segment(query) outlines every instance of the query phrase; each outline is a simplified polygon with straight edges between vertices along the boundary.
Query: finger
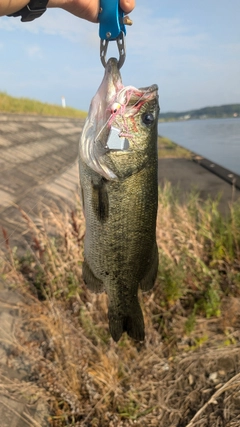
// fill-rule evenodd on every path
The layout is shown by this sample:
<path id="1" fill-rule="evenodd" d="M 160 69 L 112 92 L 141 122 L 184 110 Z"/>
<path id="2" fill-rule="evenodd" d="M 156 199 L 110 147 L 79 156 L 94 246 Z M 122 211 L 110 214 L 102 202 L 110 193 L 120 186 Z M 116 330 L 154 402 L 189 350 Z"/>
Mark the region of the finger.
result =
<path id="1" fill-rule="evenodd" d="M 129 13 L 134 9 L 135 5 L 135 0 L 120 0 L 120 5 L 123 10 L 125 13 Z"/>

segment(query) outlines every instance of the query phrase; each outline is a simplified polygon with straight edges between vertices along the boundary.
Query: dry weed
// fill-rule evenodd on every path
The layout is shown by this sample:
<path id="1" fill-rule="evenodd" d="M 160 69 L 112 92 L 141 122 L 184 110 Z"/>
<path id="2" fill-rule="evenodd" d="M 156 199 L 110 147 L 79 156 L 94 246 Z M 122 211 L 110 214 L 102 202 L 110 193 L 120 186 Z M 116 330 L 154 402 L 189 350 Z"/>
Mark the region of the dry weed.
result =
<path id="1" fill-rule="evenodd" d="M 14 277 L 29 302 L 22 307 L 24 327 L 18 330 L 18 355 L 24 355 L 24 359 L 29 361 L 31 381 L 44 393 L 50 409 L 50 425 L 56 427 L 68 426 L 117 427 L 125 426 L 208 427 L 240 426 L 240 372 L 238 296 L 239 288 L 239 217 L 233 208 L 231 220 L 224 222 L 213 202 L 205 205 L 194 194 L 185 205 L 178 204 L 170 188 L 167 184 L 165 189 L 160 191 L 157 236 L 160 255 L 160 264 L 158 280 L 152 292 L 140 296 L 146 324 L 146 339 L 144 343 L 136 343 L 124 335 L 116 345 L 109 336 L 107 314 L 107 298 L 105 294 L 95 295 L 89 292 L 82 281 L 81 272 L 84 230 L 84 220 L 78 204 L 74 212 L 62 212 L 45 208 L 40 215 L 39 226 L 23 213 L 28 224 L 30 236 L 28 254 L 20 260 L 10 257 L 8 265 L 14 262 Z"/>

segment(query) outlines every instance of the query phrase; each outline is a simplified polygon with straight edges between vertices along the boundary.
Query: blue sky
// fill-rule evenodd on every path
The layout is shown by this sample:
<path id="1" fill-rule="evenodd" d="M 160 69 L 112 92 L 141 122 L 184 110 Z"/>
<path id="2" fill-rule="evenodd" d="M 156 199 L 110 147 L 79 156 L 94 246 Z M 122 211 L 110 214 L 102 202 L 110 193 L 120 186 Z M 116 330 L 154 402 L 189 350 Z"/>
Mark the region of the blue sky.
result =
<path id="1" fill-rule="evenodd" d="M 127 54 L 126 62 L 121 70 L 124 84 L 139 87 L 158 83 L 159 89 L 161 112 L 180 111 L 212 105 L 221 105 L 231 103 L 240 103 L 240 0 L 203 0 L 199 1 L 187 0 L 154 0 L 150 1 L 136 0 L 137 5 L 131 16 L 134 23 L 132 27 L 128 27 L 126 40 Z M 65 96 L 67 105 L 88 111 L 89 104 L 103 77 L 103 68 L 99 58 L 99 46 L 98 25 L 81 20 L 66 12 L 59 9 L 49 9 L 42 17 L 30 23 L 22 23 L 19 18 L 0 17 L 0 90 L 14 96 L 28 97 L 50 103 L 61 104 L 61 96 Z M 116 44 L 112 41 L 109 51 L 110 56 L 117 56 Z"/>

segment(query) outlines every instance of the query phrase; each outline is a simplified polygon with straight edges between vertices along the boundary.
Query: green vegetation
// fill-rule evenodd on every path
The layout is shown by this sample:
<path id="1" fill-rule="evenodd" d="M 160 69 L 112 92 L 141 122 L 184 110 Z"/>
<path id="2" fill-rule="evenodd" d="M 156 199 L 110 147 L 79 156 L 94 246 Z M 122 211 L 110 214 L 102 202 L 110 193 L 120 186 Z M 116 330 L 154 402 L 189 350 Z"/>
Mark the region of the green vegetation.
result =
<path id="1" fill-rule="evenodd" d="M 31 251 L 19 259 L 7 244 L 8 258 L 4 267 L 4 272 L 28 298 L 32 298 L 32 303 L 23 307 L 25 330 L 29 331 L 28 341 L 23 337 L 17 352 L 31 367 L 32 375 L 51 410 L 51 426 L 57 427 L 70 426 L 117 427 L 134 425 L 138 427 L 161 426 L 208 427 L 210 419 L 211 426 L 239 425 L 239 400 L 235 397 L 240 390 L 238 368 L 240 364 L 239 340 L 240 308 L 240 204 L 233 204 L 230 208 L 228 217 L 221 216 L 216 200 L 201 201 L 196 193 L 189 194 L 186 203 L 182 204 L 178 199 L 178 194 L 167 182 L 164 188 L 159 188 L 159 206 L 157 224 L 157 239 L 159 251 L 159 270 L 157 282 L 151 292 L 140 295 L 146 326 L 146 339 L 144 343 L 136 343 L 125 334 L 117 344 L 113 342 L 108 331 L 107 298 L 105 293 L 96 295 L 88 291 L 82 280 L 81 269 L 83 258 L 84 219 L 79 205 L 69 215 L 46 208 L 40 216 L 41 230 L 24 214 L 28 226 Z M 216 392 L 215 405 L 207 403 Z M 50 236 L 50 231 L 55 230 L 55 237 Z M 199 410 L 199 415 L 190 423 Z"/>
<path id="2" fill-rule="evenodd" d="M 192 153 L 186 149 L 176 144 L 166 137 L 159 136 L 158 139 L 158 157 L 161 158 L 192 158 Z"/>
<path id="3" fill-rule="evenodd" d="M 229 105 L 217 106 L 211 107 L 207 107 L 199 109 L 176 113 L 177 112 L 160 113 L 160 121 L 169 121 L 182 120 L 195 119 L 218 118 L 240 117 L 240 104 L 231 104 Z"/>
<path id="4" fill-rule="evenodd" d="M 5 113 L 13 113 L 32 114 L 36 114 L 46 116 L 55 116 L 77 118 L 85 118 L 87 113 L 70 107 L 62 108 L 61 106 L 53 105 L 34 100 L 32 100 L 25 98 L 16 98 L 1 92 L 0 93 L 0 112 Z"/>

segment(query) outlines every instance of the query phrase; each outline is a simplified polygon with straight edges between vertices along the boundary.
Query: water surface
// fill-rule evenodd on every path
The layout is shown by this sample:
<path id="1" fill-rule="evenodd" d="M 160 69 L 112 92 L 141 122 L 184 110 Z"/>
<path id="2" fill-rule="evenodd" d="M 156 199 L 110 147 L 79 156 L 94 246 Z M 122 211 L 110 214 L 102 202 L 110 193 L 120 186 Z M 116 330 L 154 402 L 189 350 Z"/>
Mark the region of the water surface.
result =
<path id="1" fill-rule="evenodd" d="M 195 120 L 173 122 L 159 123 L 158 130 L 160 135 L 167 137 L 176 143 L 190 150 L 195 153 L 200 155 L 240 175 L 240 118 L 231 118 L 227 119 L 217 119 Z"/>

